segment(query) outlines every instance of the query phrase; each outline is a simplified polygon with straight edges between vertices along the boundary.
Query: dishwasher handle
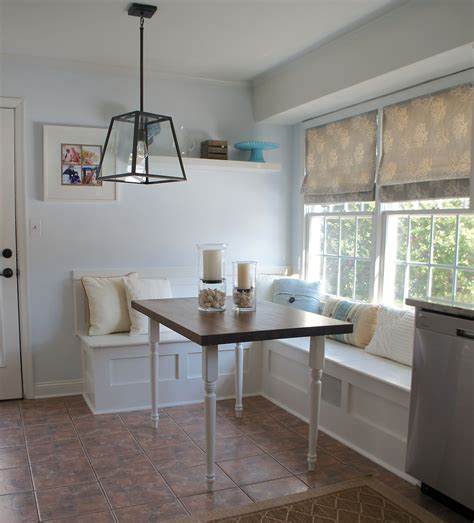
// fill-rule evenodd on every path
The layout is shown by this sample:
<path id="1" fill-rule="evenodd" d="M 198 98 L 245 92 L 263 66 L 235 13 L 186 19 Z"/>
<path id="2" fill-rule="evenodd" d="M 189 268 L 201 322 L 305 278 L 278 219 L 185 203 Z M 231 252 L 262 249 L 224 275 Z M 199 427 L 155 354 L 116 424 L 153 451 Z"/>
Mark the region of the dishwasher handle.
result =
<path id="1" fill-rule="evenodd" d="M 423 329 L 441 334 L 473 340 L 474 340 L 474 319 L 463 318 L 424 310 L 417 310 L 415 318 L 416 326 L 417 329 Z"/>
<path id="2" fill-rule="evenodd" d="M 456 335 L 459 337 L 465 338 L 470 340 L 474 340 L 474 331 L 472 331 L 464 329 L 457 329 Z"/>

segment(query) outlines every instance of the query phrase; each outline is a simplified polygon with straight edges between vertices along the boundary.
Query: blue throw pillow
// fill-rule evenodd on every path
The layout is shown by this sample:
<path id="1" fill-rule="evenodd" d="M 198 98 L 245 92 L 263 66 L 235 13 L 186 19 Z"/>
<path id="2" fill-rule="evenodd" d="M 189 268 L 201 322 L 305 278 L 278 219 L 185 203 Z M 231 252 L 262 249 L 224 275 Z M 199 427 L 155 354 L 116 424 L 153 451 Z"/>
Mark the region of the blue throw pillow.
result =
<path id="1" fill-rule="evenodd" d="M 273 302 L 314 313 L 318 313 L 320 306 L 320 282 L 308 282 L 303 280 L 289 279 L 279 279 L 274 282 Z"/>

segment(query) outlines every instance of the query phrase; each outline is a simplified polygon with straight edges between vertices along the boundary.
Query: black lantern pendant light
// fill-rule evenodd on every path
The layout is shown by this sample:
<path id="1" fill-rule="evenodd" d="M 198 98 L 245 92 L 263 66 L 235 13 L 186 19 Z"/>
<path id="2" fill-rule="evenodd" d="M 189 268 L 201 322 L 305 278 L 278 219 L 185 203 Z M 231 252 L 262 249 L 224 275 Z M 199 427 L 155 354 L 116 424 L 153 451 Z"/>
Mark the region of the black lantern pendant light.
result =
<path id="1" fill-rule="evenodd" d="M 177 140 L 172 118 L 168 116 L 145 112 L 143 105 L 143 46 L 144 18 L 151 18 L 157 9 L 154 5 L 134 4 L 129 7 L 128 15 L 140 17 L 140 110 L 112 117 L 100 162 L 97 180 L 141 184 L 153 184 L 186 181 L 186 175 Z"/>

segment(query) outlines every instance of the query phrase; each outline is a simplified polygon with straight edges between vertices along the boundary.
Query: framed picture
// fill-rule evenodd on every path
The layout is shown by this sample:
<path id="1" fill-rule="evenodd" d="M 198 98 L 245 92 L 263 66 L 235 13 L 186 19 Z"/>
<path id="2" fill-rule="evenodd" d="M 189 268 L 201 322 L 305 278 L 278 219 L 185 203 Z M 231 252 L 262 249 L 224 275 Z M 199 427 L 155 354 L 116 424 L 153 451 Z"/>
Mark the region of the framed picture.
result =
<path id="1" fill-rule="evenodd" d="M 117 188 L 115 182 L 102 182 L 97 180 L 97 172 L 106 136 L 107 130 L 94 128 L 45 125 L 43 129 L 44 151 L 44 200 L 79 201 L 93 200 L 112 201 L 117 200 Z"/>

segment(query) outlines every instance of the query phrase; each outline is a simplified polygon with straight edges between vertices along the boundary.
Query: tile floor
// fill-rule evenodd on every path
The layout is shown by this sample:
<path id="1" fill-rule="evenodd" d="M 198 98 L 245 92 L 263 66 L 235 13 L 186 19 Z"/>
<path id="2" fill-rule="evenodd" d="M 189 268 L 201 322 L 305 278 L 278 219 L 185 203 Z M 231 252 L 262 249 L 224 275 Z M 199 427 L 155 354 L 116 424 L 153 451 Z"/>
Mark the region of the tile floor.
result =
<path id="1" fill-rule="evenodd" d="M 234 417 L 234 400 L 219 401 L 217 407 L 217 464 L 215 490 L 213 494 L 206 493 L 204 474 L 205 463 L 204 414 L 203 404 L 162 409 L 159 430 L 150 429 L 149 412 L 138 412 L 93 416 L 81 397 L 71 397 L 36 400 L 0 402 L 0 522 L 13 523 L 20 521 L 52 521 L 85 523 L 165 521 L 191 513 L 247 504 L 366 475 L 375 475 L 382 481 L 447 522 L 464 521 L 460 517 L 420 493 L 418 489 L 320 431 L 317 470 L 310 473 L 306 469 L 307 424 L 258 395 L 244 400 L 244 416 L 240 421 Z"/>

